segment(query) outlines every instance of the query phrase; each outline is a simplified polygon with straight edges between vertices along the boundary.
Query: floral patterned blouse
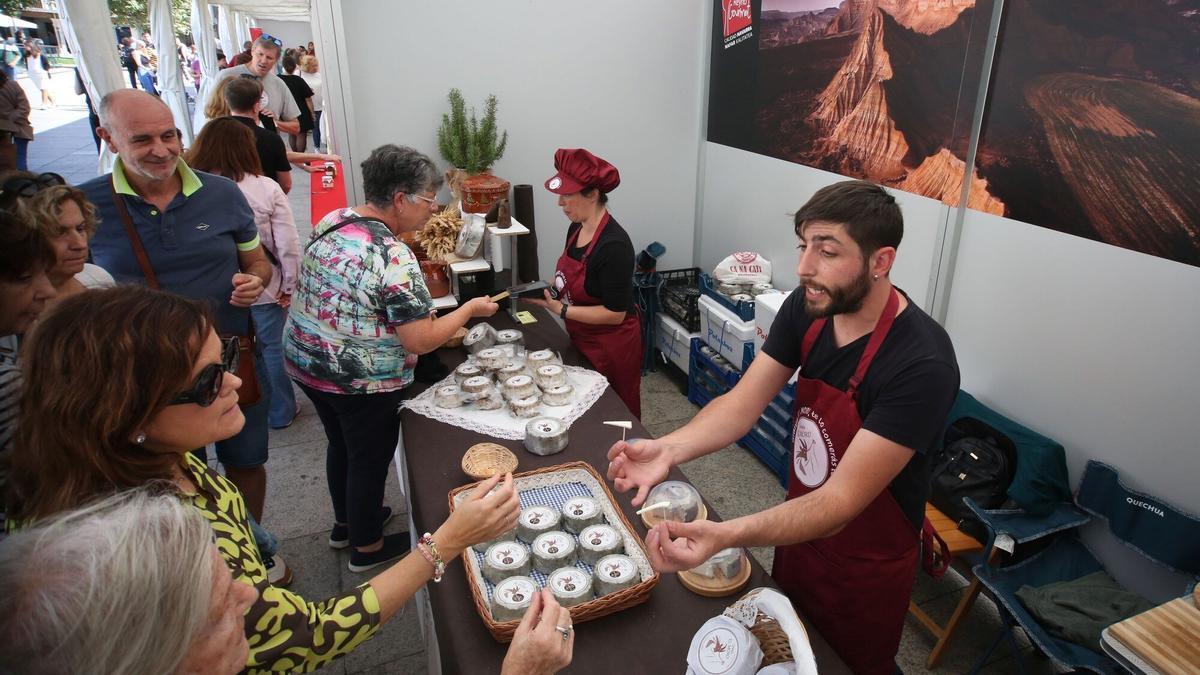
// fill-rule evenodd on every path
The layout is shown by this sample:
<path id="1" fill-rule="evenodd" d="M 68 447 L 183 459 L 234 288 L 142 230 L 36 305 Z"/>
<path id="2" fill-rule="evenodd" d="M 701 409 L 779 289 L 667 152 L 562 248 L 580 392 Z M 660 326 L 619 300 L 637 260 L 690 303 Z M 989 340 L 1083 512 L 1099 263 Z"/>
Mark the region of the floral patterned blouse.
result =
<path id="1" fill-rule="evenodd" d="M 296 380 L 314 389 L 339 394 L 365 394 L 393 391 L 411 384 L 417 355 L 407 353 L 393 331 L 396 326 L 428 317 L 434 308 L 415 254 L 380 222 L 372 220 L 350 224 L 313 241 L 304 253 L 297 287 L 293 298 L 284 342 L 288 373 Z M 352 209 L 338 209 L 325 216 L 314 228 L 314 238 L 346 219 L 358 216 Z"/>
<path id="2" fill-rule="evenodd" d="M 246 673 L 293 672 L 311 672 L 350 652 L 375 634 L 380 625 L 380 605 L 374 589 L 366 583 L 345 594 L 317 602 L 310 602 L 291 592 L 271 585 L 250 529 L 245 502 L 235 486 L 189 453 L 186 468 L 198 488 L 197 493 L 185 495 L 184 499 L 200 510 L 212 527 L 220 554 L 230 566 L 234 579 L 253 585 L 259 592 L 259 598 L 247 611 L 245 626 L 249 647 Z"/>

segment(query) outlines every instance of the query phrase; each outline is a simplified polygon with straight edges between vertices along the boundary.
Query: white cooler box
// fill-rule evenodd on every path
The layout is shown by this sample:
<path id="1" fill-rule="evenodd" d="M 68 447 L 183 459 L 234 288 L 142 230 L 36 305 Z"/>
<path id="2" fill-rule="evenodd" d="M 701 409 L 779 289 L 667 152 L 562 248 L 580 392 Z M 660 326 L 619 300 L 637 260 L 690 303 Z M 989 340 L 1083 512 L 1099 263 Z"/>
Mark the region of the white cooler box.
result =
<path id="1" fill-rule="evenodd" d="M 691 338 L 699 337 L 700 333 L 688 333 L 684 327 L 664 312 L 658 312 L 655 339 L 657 348 L 663 355 L 667 359 L 685 373 L 689 372 L 690 360 Z"/>
<path id="2" fill-rule="evenodd" d="M 792 292 L 783 293 L 774 293 L 755 296 L 755 354 L 761 352 L 763 345 L 769 334 L 771 326 L 775 319 L 783 303 Z M 797 375 L 794 371 L 788 383 L 795 383 Z"/>
<path id="3" fill-rule="evenodd" d="M 701 321 L 701 339 L 712 348 L 744 372 L 754 357 L 755 323 L 750 321 L 743 321 L 735 314 L 706 295 L 699 296 L 698 309 Z"/>

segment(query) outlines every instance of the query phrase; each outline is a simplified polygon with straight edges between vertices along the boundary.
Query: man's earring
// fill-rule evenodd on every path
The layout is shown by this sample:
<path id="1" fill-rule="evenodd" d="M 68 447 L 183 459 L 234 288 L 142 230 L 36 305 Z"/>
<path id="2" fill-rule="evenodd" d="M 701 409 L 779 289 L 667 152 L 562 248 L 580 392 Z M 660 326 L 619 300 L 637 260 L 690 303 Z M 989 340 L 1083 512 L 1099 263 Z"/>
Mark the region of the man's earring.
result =
<path id="1" fill-rule="evenodd" d="M 147 439 L 147 436 L 145 432 L 138 432 L 134 439 L 134 442 L 139 445 L 144 444 Z"/>

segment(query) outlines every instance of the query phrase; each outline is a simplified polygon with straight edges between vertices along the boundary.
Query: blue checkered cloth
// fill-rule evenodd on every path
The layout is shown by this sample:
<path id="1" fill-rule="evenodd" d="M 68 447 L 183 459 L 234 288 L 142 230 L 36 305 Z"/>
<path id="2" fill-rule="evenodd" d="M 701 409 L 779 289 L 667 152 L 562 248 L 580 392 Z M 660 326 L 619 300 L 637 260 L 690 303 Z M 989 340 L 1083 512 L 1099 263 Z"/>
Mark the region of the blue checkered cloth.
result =
<path id="1" fill-rule="evenodd" d="M 524 490 L 519 493 L 520 507 L 524 509 L 534 506 L 547 506 L 561 512 L 563 505 L 571 499 L 578 497 L 588 497 L 602 501 L 607 501 L 607 497 L 594 495 L 582 482 L 569 482 L 550 486 Z M 541 587 L 545 587 L 548 581 L 548 576 L 533 568 L 530 575 Z M 472 548 L 470 550 L 474 556 L 478 568 L 482 570 L 484 566 L 484 554 Z M 483 579 L 487 599 L 490 604 L 495 586 L 485 578 Z M 575 566 L 590 576 L 593 574 L 594 567 L 580 560 Z M 524 542 L 519 542 L 529 553 L 532 565 L 532 553 Z M 578 552 L 578 537 L 575 537 Z M 607 524 L 617 527 L 614 523 Z"/>

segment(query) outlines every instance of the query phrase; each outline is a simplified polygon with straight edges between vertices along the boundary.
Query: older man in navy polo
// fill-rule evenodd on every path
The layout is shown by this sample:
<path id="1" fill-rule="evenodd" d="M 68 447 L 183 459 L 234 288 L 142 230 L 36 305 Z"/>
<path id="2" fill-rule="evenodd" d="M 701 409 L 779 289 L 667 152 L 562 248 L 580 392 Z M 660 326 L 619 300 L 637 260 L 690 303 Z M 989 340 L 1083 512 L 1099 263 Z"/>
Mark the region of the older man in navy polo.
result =
<path id="1" fill-rule="evenodd" d="M 91 244 L 93 259 L 122 283 L 149 283 L 151 274 L 161 289 L 210 303 L 220 334 L 249 336 L 252 329 L 249 309 L 270 279 L 273 270 L 262 249 L 252 211 L 235 183 L 225 178 L 191 170 L 179 156 L 183 146 L 169 108 L 157 98 L 138 90 L 120 89 L 102 98 L 99 110 L 101 125 L 96 132 L 118 156 L 112 172 L 80 186 L 96 207 L 100 221 Z M 215 446 L 228 478 L 243 492 L 250 514 L 261 521 L 266 489 L 268 387 L 260 358 L 255 357 L 263 400 L 243 409 L 247 422 L 239 434 Z M 267 560 L 275 552 L 261 542 Z M 127 209 L 130 232 L 119 207 Z M 144 262 L 135 252 L 139 246 L 146 252 Z"/>

